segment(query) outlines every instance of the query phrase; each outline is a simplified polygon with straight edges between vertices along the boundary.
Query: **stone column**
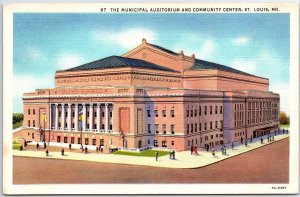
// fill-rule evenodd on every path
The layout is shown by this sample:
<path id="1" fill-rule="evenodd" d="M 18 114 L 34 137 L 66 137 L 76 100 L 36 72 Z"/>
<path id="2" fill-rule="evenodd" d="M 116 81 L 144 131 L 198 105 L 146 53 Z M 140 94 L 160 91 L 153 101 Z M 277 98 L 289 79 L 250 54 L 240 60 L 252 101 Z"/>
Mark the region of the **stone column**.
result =
<path id="1" fill-rule="evenodd" d="M 58 130 L 58 114 L 59 116 L 58 111 L 58 105 L 56 102 L 55 107 L 55 130 Z"/>
<path id="2" fill-rule="evenodd" d="M 112 115 L 111 119 L 112 129 L 113 131 L 114 119 L 113 106 L 114 105 L 111 105 L 111 109 Z"/>
<path id="3" fill-rule="evenodd" d="M 49 123 L 49 130 L 53 129 L 51 128 L 52 126 L 51 122 L 52 120 L 51 116 L 52 114 L 52 106 L 50 102 L 49 105 L 49 119 L 48 117 Z"/>
<path id="4" fill-rule="evenodd" d="M 108 114 L 109 110 L 108 107 L 109 103 L 105 103 L 105 130 L 107 133 L 109 126 L 108 128 L 109 124 L 109 112 Z"/>
<path id="5" fill-rule="evenodd" d="M 70 132 L 72 130 L 71 127 L 72 129 L 71 122 L 71 113 L 72 105 L 70 102 L 68 105 L 68 118 L 67 121 L 68 119 L 67 123 L 68 129 Z"/>
<path id="6" fill-rule="evenodd" d="M 85 103 L 81 104 L 83 105 L 82 111 L 83 109 L 82 120 L 82 131 L 85 131 L 86 129 L 86 107 Z"/>
<path id="7" fill-rule="evenodd" d="M 97 131 L 100 131 L 101 125 L 101 120 L 100 122 L 101 118 L 100 115 L 101 117 L 100 113 L 101 115 L 100 111 L 101 107 L 100 109 L 101 105 L 100 103 L 97 103 Z"/>
<path id="8" fill-rule="evenodd" d="M 75 107 L 75 111 L 74 124 L 75 122 L 74 127 L 75 131 L 78 131 L 78 105 L 76 102 Z"/>
<path id="9" fill-rule="evenodd" d="M 61 118 L 61 127 L 64 132 L 65 128 L 65 104 L 64 103 L 60 104 L 62 105 Z"/>
<path id="10" fill-rule="evenodd" d="M 93 103 L 90 104 L 89 113 L 89 130 L 92 131 L 93 131 L 93 120 L 94 116 L 93 115 Z"/>

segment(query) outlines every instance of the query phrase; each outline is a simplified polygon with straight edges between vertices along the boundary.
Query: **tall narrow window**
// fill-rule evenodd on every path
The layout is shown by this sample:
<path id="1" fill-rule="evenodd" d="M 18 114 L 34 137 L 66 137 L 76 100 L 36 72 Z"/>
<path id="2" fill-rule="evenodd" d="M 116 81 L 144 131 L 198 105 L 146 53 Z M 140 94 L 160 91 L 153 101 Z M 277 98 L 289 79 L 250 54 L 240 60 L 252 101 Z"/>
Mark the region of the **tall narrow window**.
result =
<path id="1" fill-rule="evenodd" d="M 175 117 L 175 113 L 174 110 L 171 110 L 171 117 Z"/>
<path id="2" fill-rule="evenodd" d="M 171 130 L 171 134 L 175 134 L 175 125 L 172 124 L 170 130 Z"/>
<path id="3" fill-rule="evenodd" d="M 166 134 L 166 124 L 163 124 L 162 126 L 163 134 Z"/>
<path id="4" fill-rule="evenodd" d="M 202 108 L 203 107 L 199 106 L 199 116 L 203 115 L 202 114 Z"/>
<path id="5" fill-rule="evenodd" d="M 31 113 L 29 108 L 28 111 L 29 116 Z"/>
<path id="6" fill-rule="evenodd" d="M 158 110 L 153 111 L 155 112 L 155 117 L 158 117 Z"/>
<path id="7" fill-rule="evenodd" d="M 193 110 L 191 110 L 191 117 L 193 117 Z"/>
<path id="8" fill-rule="evenodd" d="M 186 114 L 187 112 L 186 116 L 189 117 L 189 110 L 186 110 Z"/>
<path id="9" fill-rule="evenodd" d="M 222 106 L 220 106 L 220 114 L 222 114 Z"/>
<path id="10" fill-rule="evenodd" d="M 147 124 L 147 129 L 148 133 L 151 133 L 151 124 Z"/>
<path id="11" fill-rule="evenodd" d="M 149 110 L 147 110 L 147 117 L 151 117 L 151 111 Z"/>
<path id="12" fill-rule="evenodd" d="M 159 133 L 159 125 L 157 124 L 155 124 L 155 129 L 156 133 Z"/>
<path id="13" fill-rule="evenodd" d="M 187 135 L 189 132 L 189 124 L 187 124 L 186 127 Z"/>
<path id="14" fill-rule="evenodd" d="M 207 115 L 207 106 L 205 106 L 204 109 L 204 115 Z"/>
<path id="15" fill-rule="evenodd" d="M 212 106 L 210 106 L 210 115 L 212 115 Z"/>
<path id="16" fill-rule="evenodd" d="M 218 106 L 215 106 L 215 114 L 219 113 L 218 112 Z"/>
<path id="17" fill-rule="evenodd" d="M 165 117 L 166 117 L 166 110 L 162 110 L 162 116 Z"/>

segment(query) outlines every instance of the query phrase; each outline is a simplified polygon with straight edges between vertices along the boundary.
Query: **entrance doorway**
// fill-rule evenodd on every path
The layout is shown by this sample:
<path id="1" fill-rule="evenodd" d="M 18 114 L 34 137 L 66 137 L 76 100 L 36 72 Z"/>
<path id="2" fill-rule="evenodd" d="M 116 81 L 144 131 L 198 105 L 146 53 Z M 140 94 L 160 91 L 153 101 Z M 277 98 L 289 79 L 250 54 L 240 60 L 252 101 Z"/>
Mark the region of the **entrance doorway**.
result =
<path id="1" fill-rule="evenodd" d="M 142 140 L 139 140 L 138 145 L 139 148 L 142 148 Z"/>

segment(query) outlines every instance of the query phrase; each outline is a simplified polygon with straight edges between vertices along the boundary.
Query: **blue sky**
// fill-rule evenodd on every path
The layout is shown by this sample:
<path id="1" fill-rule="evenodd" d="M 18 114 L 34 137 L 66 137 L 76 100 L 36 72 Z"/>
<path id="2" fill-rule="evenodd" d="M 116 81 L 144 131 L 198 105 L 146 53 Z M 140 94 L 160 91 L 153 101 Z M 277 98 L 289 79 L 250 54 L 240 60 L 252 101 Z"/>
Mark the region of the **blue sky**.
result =
<path id="1" fill-rule="evenodd" d="M 211 61 L 233 67 L 243 71 L 270 79 L 270 90 L 281 94 L 281 109 L 288 112 L 289 68 L 290 45 L 289 40 L 289 14 L 282 13 L 278 14 L 113 14 L 109 13 L 105 14 L 44 14 L 20 13 L 14 15 L 14 56 L 13 60 L 14 70 L 14 112 L 22 112 L 22 92 L 30 92 L 40 88 L 53 88 L 55 71 L 72 67 L 111 55 L 121 55 L 140 44 L 143 37 L 149 42 L 167 48 L 176 52 L 183 50 L 186 55 L 196 54 L 196 58 Z"/>

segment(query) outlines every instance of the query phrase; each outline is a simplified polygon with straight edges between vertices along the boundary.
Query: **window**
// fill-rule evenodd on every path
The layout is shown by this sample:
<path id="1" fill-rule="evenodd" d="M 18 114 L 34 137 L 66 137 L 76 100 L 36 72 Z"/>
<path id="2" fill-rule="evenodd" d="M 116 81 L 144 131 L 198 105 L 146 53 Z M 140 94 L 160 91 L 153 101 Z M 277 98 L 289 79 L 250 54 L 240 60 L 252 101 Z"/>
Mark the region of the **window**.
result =
<path id="1" fill-rule="evenodd" d="M 175 115 L 174 110 L 171 110 L 171 117 L 175 117 Z"/>
<path id="2" fill-rule="evenodd" d="M 170 130 L 171 130 L 171 134 L 174 134 L 175 132 L 175 125 L 172 124 Z"/>
<path id="3" fill-rule="evenodd" d="M 220 120 L 220 126 L 222 129 L 223 125 L 223 120 Z"/>
<path id="4" fill-rule="evenodd" d="M 151 113 L 150 110 L 147 110 L 147 117 L 151 117 Z"/>
<path id="5" fill-rule="evenodd" d="M 157 147 L 158 147 L 158 140 L 154 140 L 154 146 Z"/>
<path id="6" fill-rule="evenodd" d="M 71 144 L 74 144 L 74 137 L 71 137 Z"/>
<path id="7" fill-rule="evenodd" d="M 220 106 L 220 114 L 222 114 L 222 106 Z"/>
<path id="8" fill-rule="evenodd" d="M 61 137 L 59 136 L 57 136 L 57 142 L 60 142 L 61 141 Z"/>
<path id="9" fill-rule="evenodd" d="M 94 117 L 97 117 L 97 113 L 95 111 L 94 113 Z"/>
<path id="10" fill-rule="evenodd" d="M 194 111 L 194 115 L 196 118 L 197 114 L 197 109 L 195 109 Z"/>
<path id="11" fill-rule="evenodd" d="M 204 115 L 207 115 L 207 106 L 205 106 L 204 109 Z"/>
<path id="12" fill-rule="evenodd" d="M 189 124 L 185 125 L 187 126 L 186 130 L 187 128 L 187 135 L 189 132 Z"/>
<path id="13" fill-rule="evenodd" d="M 29 116 L 31 113 L 29 108 L 28 111 Z"/>
<path id="14" fill-rule="evenodd" d="M 35 127 L 35 120 L 33 120 L 33 127 Z"/>
<path id="15" fill-rule="evenodd" d="M 210 106 L 210 114 L 212 114 L 212 108 L 214 107 Z"/>
<path id="16" fill-rule="evenodd" d="M 88 145 L 89 143 L 89 138 L 85 138 L 85 145 Z"/>
<path id="17" fill-rule="evenodd" d="M 171 145 L 174 145 L 174 141 L 171 141 Z"/>
<path id="18" fill-rule="evenodd" d="M 208 136 L 205 136 L 205 140 L 208 140 Z"/>
<path id="19" fill-rule="evenodd" d="M 112 130 L 112 124 L 109 125 L 109 130 Z"/>
<path id="20" fill-rule="evenodd" d="M 199 123 L 199 131 L 203 130 L 202 129 L 202 123 Z"/>
<path id="21" fill-rule="evenodd" d="M 191 124 L 191 133 L 193 133 L 193 124 Z"/>
<path id="22" fill-rule="evenodd" d="M 190 141 L 188 139 L 188 146 L 190 146 Z"/>
<path id="23" fill-rule="evenodd" d="M 210 122 L 210 129 L 212 129 L 212 122 Z"/>
<path id="24" fill-rule="evenodd" d="M 35 109 L 33 109 L 33 114 L 35 114 Z"/>
<path id="25" fill-rule="evenodd" d="M 195 132 L 197 132 L 197 123 L 193 124 L 195 125 L 194 128 L 195 126 L 194 130 L 195 128 Z"/>
<path id="26" fill-rule="evenodd" d="M 215 106 L 215 114 L 219 113 L 218 112 L 218 108 L 219 107 Z"/>
<path id="27" fill-rule="evenodd" d="M 102 113 L 102 117 L 105 117 L 105 114 L 103 110 Z"/>
<path id="28" fill-rule="evenodd" d="M 110 117 L 112 117 L 112 111 L 110 111 Z"/>
<path id="29" fill-rule="evenodd" d="M 155 117 L 158 117 L 158 110 L 153 111 L 155 112 Z"/>
<path id="30" fill-rule="evenodd" d="M 162 143 L 162 147 L 167 147 L 167 141 L 163 140 Z"/>
<path id="31" fill-rule="evenodd" d="M 163 134 L 166 134 L 166 124 L 163 124 L 162 126 Z"/>
<path id="32" fill-rule="evenodd" d="M 90 114 L 88 110 L 87 115 L 88 118 Z"/>
<path id="33" fill-rule="evenodd" d="M 64 137 L 64 143 L 68 143 L 68 137 Z"/>
<path id="34" fill-rule="evenodd" d="M 159 125 L 157 124 L 155 124 L 155 129 L 156 133 L 159 133 L 159 127 L 158 129 Z"/>
<path id="35" fill-rule="evenodd" d="M 61 112 L 59 112 L 59 117 L 61 117 Z"/>
<path id="36" fill-rule="evenodd" d="M 100 139 L 100 146 L 104 146 L 104 139 Z"/>
<path id="37" fill-rule="evenodd" d="M 216 134 L 216 138 L 218 138 L 218 134 Z"/>
<path id="38" fill-rule="evenodd" d="M 73 110 L 72 115 L 72 117 L 75 117 L 75 112 Z"/>
<path id="39" fill-rule="evenodd" d="M 101 124 L 101 129 L 104 130 L 105 129 L 105 125 L 103 124 Z"/>
<path id="40" fill-rule="evenodd" d="M 96 129 L 97 127 L 97 125 L 95 124 L 93 124 L 93 129 Z"/>
<path id="41" fill-rule="evenodd" d="M 191 117 L 193 117 L 193 110 L 191 110 L 190 113 L 191 113 Z"/>
<path id="42" fill-rule="evenodd" d="M 213 139 L 213 135 L 211 135 L 211 139 Z"/>
<path id="43" fill-rule="evenodd" d="M 150 144 L 150 140 L 148 140 L 148 144 Z"/>
<path id="44" fill-rule="evenodd" d="M 202 108 L 203 107 L 199 106 L 199 116 L 203 115 L 202 114 Z"/>
<path id="45" fill-rule="evenodd" d="M 93 145 L 96 145 L 96 139 L 93 139 L 92 142 Z"/>
<path id="46" fill-rule="evenodd" d="M 147 129 L 148 133 L 151 133 L 151 124 L 147 124 Z"/>
<path id="47" fill-rule="evenodd" d="M 189 117 L 189 110 L 186 110 L 187 115 L 185 116 Z"/>
<path id="48" fill-rule="evenodd" d="M 197 144 L 198 140 L 197 142 L 197 138 L 195 141 L 195 144 Z"/>
<path id="49" fill-rule="evenodd" d="M 78 138 L 78 144 L 81 144 L 81 138 Z"/>
<path id="50" fill-rule="evenodd" d="M 28 127 L 30 127 L 30 120 L 28 120 Z"/>
<path id="51" fill-rule="evenodd" d="M 162 116 L 165 117 L 167 116 L 167 114 L 166 110 L 162 110 Z"/>
<path id="52" fill-rule="evenodd" d="M 204 123 L 204 130 L 207 130 L 207 123 Z"/>
<path id="53" fill-rule="evenodd" d="M 215 121 L 215 128 L 218 128 L 218 121 Z"/>

